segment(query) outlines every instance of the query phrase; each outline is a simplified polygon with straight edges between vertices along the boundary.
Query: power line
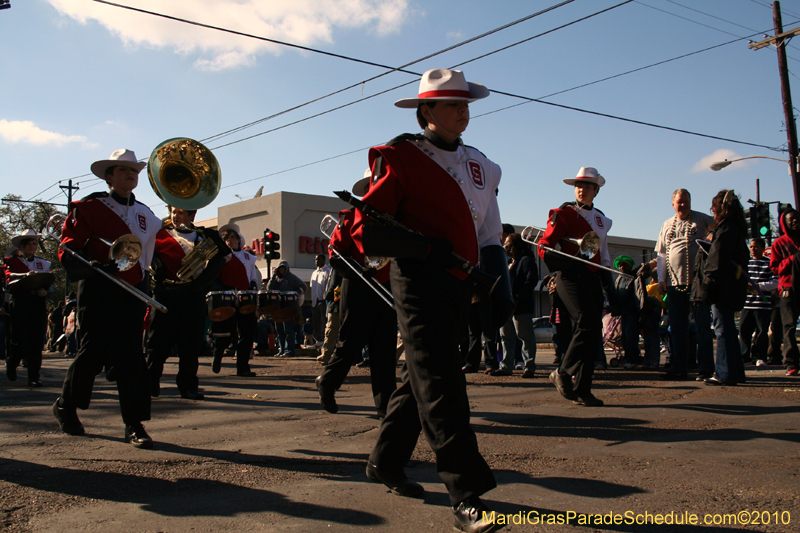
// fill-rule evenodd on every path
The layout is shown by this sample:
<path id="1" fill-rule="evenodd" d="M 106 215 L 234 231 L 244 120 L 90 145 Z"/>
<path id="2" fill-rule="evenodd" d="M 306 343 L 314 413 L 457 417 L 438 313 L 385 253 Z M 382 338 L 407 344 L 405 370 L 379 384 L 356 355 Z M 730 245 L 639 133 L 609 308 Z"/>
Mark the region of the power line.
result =
<path id="1" fill-rule="evenodd" d="M 487 53 L 449 67 L 450 68 L 457 68 L 500 52 L 525 43 L 548 34 L 578 23 L 612 10 L 634 1 L 635 0 L 626 0 L 618 4 L 583 17 L 522 40 L 516 42 Z M 225 147 L 269 133 L 333 112 L 387 93 L 416 82 L 418 80 L 412 80 L 377 93 L 370 96 L 359 99 L 287 124 L 256 134 L 245 137 L 216 147 L 215 149 Z M 393 70 L 411 74 L 420 77 L 422 73 L 405 70 L 393 69 Z M 421 60 L 419 60 L 407 64 L 412 64 Z"/>
<path id="2" fill-rule="evenodd" d="M 679 15 L 644 3 L 639 0 L 635 0 L 637 4 L 647 7 L 652 9 L 675 17 L 710 29 L 729 35 L 738 37 L 737 35 L 714 27 Z"/>
<path id="3" fill-rule="evenodd" d="M 261 119 L 203 139 L 203 143 L 223 137 L 321 100 L 398 71 L 418 75 L 418 73 L 410 72 L 402 69 L 408 66 L 442 54 L 509 28 L 526 21 L 569 4 L 575 0 L 565 0 L 559 3 L 468 39 L 398 67 L 392 67 L 349 56 L 342 55 L 273 39 L 258 36 L 207 24 L 115 3 L 104 0 L 93 0 L 108 5 L 155 16 L 204 28 L 211 29 L 281 45 L 304 50 L 386 69 L 386 72 L 307 102 Z"/>

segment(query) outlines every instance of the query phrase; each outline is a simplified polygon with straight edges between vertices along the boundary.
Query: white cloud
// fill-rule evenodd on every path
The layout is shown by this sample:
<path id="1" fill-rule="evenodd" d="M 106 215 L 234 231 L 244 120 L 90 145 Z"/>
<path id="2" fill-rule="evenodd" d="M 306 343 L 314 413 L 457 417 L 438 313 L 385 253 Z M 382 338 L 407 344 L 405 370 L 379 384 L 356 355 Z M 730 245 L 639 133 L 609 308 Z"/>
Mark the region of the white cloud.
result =
<path id="1" fill-rule="evenodd" d="M 8 121 L 4 119 L 0 119 L 0 138 L 9 143 L 14 144 L 21 143 L 37 145 L 49 145 L 62 146 L 69 143 L 78 143 L 87 148 L 95 148 L 97 144 L 89 142 L 86 137 L 77 135 L 65 135 L 60 133 L 43 130 L 30 121 Z"/>
<path id="2" fill-rule="evenodd" d="M 713 163 L 722 161 L 726 159 L 732 159 L 741 157 L 733 151 L 728 149 L 720 149 L 704 157 L 694 164 L 691 172 L 696 172 L 711 171 L 709 167 Z M 742 165 L 749 163 L 746 161 L 738 164 Z"/>
<path id="3" fill-rule="evenodd" d="M 458 30 L 460 31 L 455 31 L 447 32 L 446 37 L 449 41 L 460 41 L 464 39 L 464 35 L 462 31 Z"/>
<path id="4" fill-rule="evenodd" d="M 250 34 L 307 46 L 330 44 L 335 29 L 367 28 L 369 32 L 381 36 L 399 31 L 408 13 L 408 0 L 242 0 L 223 2 L 216 0 L 137 0 L 126 3 L 138 8 Z M 266 52 L 279 55 L 286 47 L 246 37 L 208 29 L 98 3 L 79 0 L 48 0 L 59 12 L 84 24 L 95 20 L 130 46 L 140 45 L 169 48 L 180 54 L 201 54 L 195 63 L 200 69 L 217 70 L 252 65 L 256 56 Z"/>

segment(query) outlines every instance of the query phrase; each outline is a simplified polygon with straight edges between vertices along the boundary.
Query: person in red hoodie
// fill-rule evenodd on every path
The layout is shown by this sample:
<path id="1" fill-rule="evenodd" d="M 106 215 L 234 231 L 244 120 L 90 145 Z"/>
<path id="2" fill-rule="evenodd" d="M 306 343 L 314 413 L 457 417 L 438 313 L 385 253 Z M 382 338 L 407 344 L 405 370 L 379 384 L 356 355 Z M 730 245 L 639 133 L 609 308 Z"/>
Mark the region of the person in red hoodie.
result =
<path id="1" fill-rule="evenodd" d="M 800 310 L 800 304 L 795 296 L 796 290 L 793 286 L 795 274 L 800 265 L 800 213 L 791 209 L 784 212 L 780 220 L 780 226 L 784 233 L 773 243 L 771 252 L 770 267 L 779 278 L 780 309 L 784 335 L 783 346 L 783 362 L 787 370 L 787 376 L 796 376 L 800 367 L 800 355 L 796 339 L 796 324 Z M 800 276 L 796 279 L 800 283 Z"/>

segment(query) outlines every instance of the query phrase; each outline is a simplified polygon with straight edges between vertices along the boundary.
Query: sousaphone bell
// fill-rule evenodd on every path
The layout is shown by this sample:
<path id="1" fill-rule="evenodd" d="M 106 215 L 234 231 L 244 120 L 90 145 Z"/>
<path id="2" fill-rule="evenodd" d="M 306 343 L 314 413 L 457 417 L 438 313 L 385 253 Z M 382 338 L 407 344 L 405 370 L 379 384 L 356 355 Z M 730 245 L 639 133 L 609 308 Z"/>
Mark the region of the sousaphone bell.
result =
<path id="1" fill-rule="evenodd" d="M 172 138 L 161 143 L 152 152 L 148 161 L 148 177 L 155 193 L 170 206 L 186 210 L 195 210 L 209 205 L 219 193 L 221 182 L 221 170 L 216 158 L 210 150 L 199 142 L 188 138 Z"/>

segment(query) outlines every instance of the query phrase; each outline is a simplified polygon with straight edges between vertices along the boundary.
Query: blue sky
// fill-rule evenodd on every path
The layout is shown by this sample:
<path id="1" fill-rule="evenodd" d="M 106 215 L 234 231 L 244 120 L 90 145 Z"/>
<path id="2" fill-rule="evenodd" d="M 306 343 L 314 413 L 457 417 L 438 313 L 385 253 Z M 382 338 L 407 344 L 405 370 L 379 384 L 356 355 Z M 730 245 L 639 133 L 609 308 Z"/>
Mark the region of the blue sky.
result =
<path id="1" fill-rule="evenodd" d="M 83 0 L 13 0 L 11 9 L 0 11 L 0 162 L 0 193 L 63 202 L 56 182 L 87 174 L 91 162 L 125 146 L 145 158 L 159 142 L 179 135 L 201 140 L 285 110 L 385 72 L 382 68 L 266 43 Z M 756 197 L 756 179 L 760 179 L 762 201 L 792 201 L 793 191 L 785 163 L 752 159 L 713 173 L 706 166 L 716 159 L 756 155 L 785 158 L 784 152 L 663 130 L 535 103 L 504 109 L 523 100 L 495 94 L 471 105 L 472 120 L 463 138 L 504 168 L 499 200 L 504 221 L 519 225 L 545 225 L 548 210 L 572 198 L 571 188 L 562 183 L 582 166 L 596 166 L 608 181 L 595 202 L 614 222 L 612 235 L 655 239 L 662 222 L 671 215 L 670 193 L 679 186 L 691 190 L 694 209 L 707 212 L 712 196 L 722 188 L 734 188 L 744 200 Z M 499 91 L 536 98 L 753 34 L 772 33 L 772 9 L 766 0 L 639 0 L 463 66 L 467 78 Z M 559 3 L 555 0 L 535 1 L 295 0 L 291 1 L 121 0 L 123 4 L 396 67 Z M 393 101 L 417 94 L 416 76 L 397 72 L 209 143 L 222 167 L 223 188 L 218 198 L 198 216 L 216 216 L 216 207 L 251 197 L 263 185 L 265 195 L 281 190 L 322 195 L 353 185 L 367 166 L 366 148 L 417 128 L 412 111 L 394 108 Z M 774 148 L 786 143 L 775 48 L 753 51 L 740 42 L 547 98 L 550 102 Z M 417 72 L 456 65 L 620 3 L 603 0 L 578 0 L 504 30 L 406 68 Z M 410 81 L 414 83 L 354 105 L 225 147 L 221 145 L 294 122 Z M 161 216 L 166 212 L 142 173 L 137 196 Z M 799 39 L 788 47 L 791 85 L 800 88 L 800 43 Z M 800 26 L 800 0 L 782 1 L 784 29 Z M 78 197 L 105 188 L 102 182 L 81 176 Z"/>

